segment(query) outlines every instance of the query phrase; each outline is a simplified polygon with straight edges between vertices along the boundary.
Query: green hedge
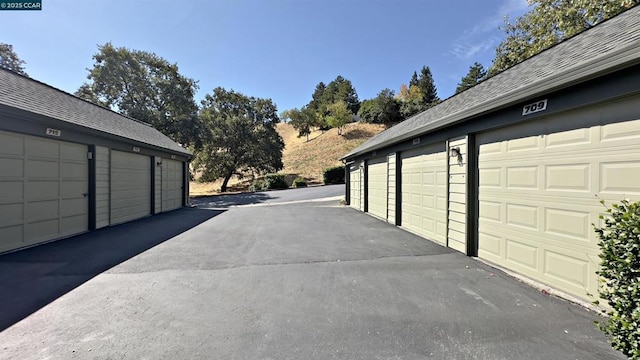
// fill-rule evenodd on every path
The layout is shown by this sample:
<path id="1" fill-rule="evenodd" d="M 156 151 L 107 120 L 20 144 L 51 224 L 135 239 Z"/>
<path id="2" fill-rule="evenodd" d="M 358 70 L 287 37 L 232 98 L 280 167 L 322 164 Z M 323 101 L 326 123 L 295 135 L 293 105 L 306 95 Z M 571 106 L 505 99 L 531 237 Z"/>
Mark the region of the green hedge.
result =
<path id="1" fill-rule="evenodd" d="M 620 351 L 631 359 L 640 359 L 640 202 L 632 203 L 624 199 L 620 204 L 614 204 L 606 210 L 607 216 L 600 216 L 604 225 L 600 227 L 593 226 L 599 239 L 600 257 L 601 261 L 598 273 L 602 281 L 598 291 L 601 299 L 606 300 L 611 309 L 605 311 L 609 318 L 599 324 L 600 329 L 608 335 L 613 348 Z"/>
<path id="2" fill-rule="evenodd" d="M 328 168 L 323 171 L 323 180 L 324 184 L 345 184 L 345 166 L 337 166 L 335 167 Z"/>

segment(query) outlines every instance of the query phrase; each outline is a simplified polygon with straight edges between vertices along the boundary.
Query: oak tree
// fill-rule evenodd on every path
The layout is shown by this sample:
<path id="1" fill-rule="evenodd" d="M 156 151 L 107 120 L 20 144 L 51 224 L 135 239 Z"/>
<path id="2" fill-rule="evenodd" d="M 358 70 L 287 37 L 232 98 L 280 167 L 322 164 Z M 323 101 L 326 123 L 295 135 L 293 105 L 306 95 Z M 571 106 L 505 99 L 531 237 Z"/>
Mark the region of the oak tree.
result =
<path id="1" fill-rule="evenodd" d="M 14 51 L 12 45 L 3 43 L 0 43 L 0 67 L 5 68 L 25 76 L 28 76 L 24 69 L 25 62 L 19 58 L 17 54 Z"/>
<path id="2" fill-rule="evenodd" d="M 234 174 L 242 178 L 247 172 L 260 173 L 274 172 L 283 169 L 282 156 L 284 142 L 276 130 L 276 125 L 280 122 L 276 108 L 271 99 L 266 99 L 250 97 L 238 92 L 218 87 L 210 94 L 206 95 L 202 103 L 200 115 L 205 127 L 204 136 L 205 140 L 202 149 L 196 153 L 193 163 L 194 168 L 202 172 L 202 179 L 206 181 L 213 181 L 222 177 L 221 192 L 226 192 L 229 181 Z"/>
<path id="3" fill-rule="evenodd" d="M 110 108 L 122 114 L 150 124 L 177 142 L 185 146 L 194 145 L 197 149 L 201 144 L 202 125 L 198 118 L 198 107 L 194 100 L 194 95 L 198 88 L 196 81 L 180 74 L 177 64 L 172 64 L 153 53 L 120 47 L 116 48 L 110 42 L 98 47 L 98 52 L 93 56 L 94 64 L 87 77 L 88 81 L 79 88 L 76 95 L 99 105 Z"/>

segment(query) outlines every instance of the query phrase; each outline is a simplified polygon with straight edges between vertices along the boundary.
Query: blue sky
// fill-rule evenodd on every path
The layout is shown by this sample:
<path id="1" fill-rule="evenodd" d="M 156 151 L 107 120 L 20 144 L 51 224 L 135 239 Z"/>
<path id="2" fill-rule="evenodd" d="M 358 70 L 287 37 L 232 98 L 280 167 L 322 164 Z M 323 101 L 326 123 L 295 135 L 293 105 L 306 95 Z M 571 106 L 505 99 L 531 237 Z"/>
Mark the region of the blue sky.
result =
<path id="1" fill-rule="evenodd" d="M 327 83 L 341 75 L 352 82 L 361 100 L 371 98 L 386 87 L 398 92 L 401 84 L 408 82 L 413 72 L 425 65 L 430 67 L 441 99 L 451 96 L 460 80 L 475 61 L 490 67 L 495 47 L 505 37 L 499 28 L 506 14 L 512 19 L 527 11 L 527 0 L 341 0 L 97 0 L 42 0 L 43 11 L 0 11 L 0 41 L 14 46 L 14 50 L 26 63 L 26 71 L 31 77 L 68 92 L 73 92 L 86 80 L 87 68 L 92 67 L 97 45 L 112 42 L 114 46 L 153 52 L 173 63 L 177 63 L 182 74 L 199 81 L 198 102 L 215 87 L 220 86 L 252 96 L 270 98 L 276 103 L 280 111 L 307 104 L 318 81 Z"/>

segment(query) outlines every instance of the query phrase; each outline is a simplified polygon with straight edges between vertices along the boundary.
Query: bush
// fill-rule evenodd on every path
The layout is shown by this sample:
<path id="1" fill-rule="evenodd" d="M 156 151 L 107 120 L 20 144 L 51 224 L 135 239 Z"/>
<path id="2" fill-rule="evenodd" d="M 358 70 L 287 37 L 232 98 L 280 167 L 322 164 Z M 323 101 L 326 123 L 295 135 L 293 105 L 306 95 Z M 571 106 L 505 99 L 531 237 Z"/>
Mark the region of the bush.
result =
<path id="1" fill-rule="evenodd" d="M 632 203 L 625 199 L 619 204 L 613 204 L 611 208 L 606 208 L 607 216 L 599 216 L 604 222 L 603 228 L 594 227 L 599 239 L 601 266 L 598 272 L 602 282 L 598 292 L 601 299 L 606 300 L 611 309 L 606 311 L 609 319 L 599 324 L 600 329 L 608 335 L 613 348 L 620 351 L 631 359 L 640 359 L 640 202 Z"/>
<path id="2" fill-rule="evenodd" d="M 267 174 L 264 178 L 264 190 L 281 189 L 286 189 L 289 187 L 288 186 L 285 180 L 285 175 L 281 174 Z"/>
<path id="3" fill-rule="evenodd" d="M 258 191 L 262 191 L 266 189 L 265 186 L 264 181 L 261 179 L 257 179 L 253 181 L 249 188 L 249 190 L 254 192 Z"/>
<path id="4" fill-rule="evenodd" d="M 324 184 L 344 184 L 345 180 L 344 178 L 345 166 L 337 166 L 335 167 L 328 168 L 323 171 L 323 180 Z"/>
<path id="5" fill-rule="evenodd" d="M 307 183 L 305 179 L 301 177 L 298 177 L 293 181 L 292 186 L 295 188 L 307 187 Z"/>

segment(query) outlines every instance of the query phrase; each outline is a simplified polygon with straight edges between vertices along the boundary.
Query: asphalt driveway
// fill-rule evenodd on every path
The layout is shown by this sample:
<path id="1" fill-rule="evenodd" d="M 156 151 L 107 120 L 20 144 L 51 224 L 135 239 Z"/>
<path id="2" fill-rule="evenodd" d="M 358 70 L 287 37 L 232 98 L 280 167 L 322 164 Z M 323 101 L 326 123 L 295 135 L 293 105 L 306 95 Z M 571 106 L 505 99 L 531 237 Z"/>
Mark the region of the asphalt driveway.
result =
<path id="1" fill-rule="evenodd" d="M 184 209 L 37 248 L 0 257 L 0 325 L 0 359 L 422 359 L 619 359 L 595 325 L 596 316 L 580 307 L 539 292 L 490 267 L 339 204 L 335 201 L 298 202 L 232 207 L 225 211 L 207 209 L 206 201 L 196 209 Z"/>

